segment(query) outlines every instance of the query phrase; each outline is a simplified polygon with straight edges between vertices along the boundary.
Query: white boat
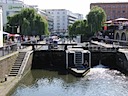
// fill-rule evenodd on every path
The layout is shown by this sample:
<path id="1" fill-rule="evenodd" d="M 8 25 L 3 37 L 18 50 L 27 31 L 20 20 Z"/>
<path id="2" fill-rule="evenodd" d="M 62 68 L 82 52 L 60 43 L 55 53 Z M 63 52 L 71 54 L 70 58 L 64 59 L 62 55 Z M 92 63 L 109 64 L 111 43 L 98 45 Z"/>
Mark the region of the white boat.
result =
<path id="1" fill-rule="evenodd" d="M 66 69 L 72 74 L 76 76 L 82 77 L 86 75 L 89 71 L 91 67 L 91 54 L 89 50 L 84 50 L 83 48 L 79 48 L 76 46 L 77 47 L 72 47 L 67 49 L 66 52 Z"/>

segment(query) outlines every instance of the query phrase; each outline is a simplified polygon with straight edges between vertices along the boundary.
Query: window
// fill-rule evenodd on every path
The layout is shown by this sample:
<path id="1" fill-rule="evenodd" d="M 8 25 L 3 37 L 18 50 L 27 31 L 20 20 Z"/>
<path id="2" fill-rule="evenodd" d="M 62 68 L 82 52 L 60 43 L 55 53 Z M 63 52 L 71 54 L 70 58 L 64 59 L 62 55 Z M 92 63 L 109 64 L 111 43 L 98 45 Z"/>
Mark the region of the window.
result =
<path id="1" fill-rule="evenodd" d="M 113 10 L 113 13 L 115 13 L 115 10 Z"/>
<path id="2" fill-rule="evenodd" d="M 58 15 L 57 18 L 60 18 Z"/>
<path id="3" fill-rule="evenodd" d="M 61 28 L 59 27 L 61 26 L 57 26 L 57 29 Z"/>
<path id="4" fill-rule="evenodd" d="M 57 22 L 60 22 L 59 18 L 58 20 L 57 18 Z"/>
<path id="5" fill-rule="evenodd" d="M 124 13 L 125 13 L 125 10 L 121 11 Z"/>
<path id="6" fill-rule="evenodd" d="M 57 23 L 57 25 L 60 25 L 60 23 Z"/>
<path id="7" fill-rule="evenodd" d="M 113 8 L 115 8 L 114 4 L 112 7 Z"/>
<path id="8" fill-rule="evenodd" d="M 7 10 L 6 15 L 7 16 L 9 16 L 9 12 Z"/>

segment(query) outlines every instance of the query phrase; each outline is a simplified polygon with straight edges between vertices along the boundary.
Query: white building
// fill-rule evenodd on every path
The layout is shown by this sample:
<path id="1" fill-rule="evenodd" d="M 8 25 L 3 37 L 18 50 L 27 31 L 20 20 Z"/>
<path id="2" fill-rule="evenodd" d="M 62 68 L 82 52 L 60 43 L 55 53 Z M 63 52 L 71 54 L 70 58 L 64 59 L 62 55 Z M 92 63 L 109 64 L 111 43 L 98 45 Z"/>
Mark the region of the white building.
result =
<path id="1" fill-rule="evenodd" d="M 44 11 L 52 15 L 54 20 L 54 24 L 53 29 L 55 33 L 62 34 L 67 34 L 68 30 L 68 26 L 74 23 L 75 21 L 79 20 L 83 20 L 82 16 L 83 18 L 83 15 L 82 14 L 74 13 L 71 12 L 71 11 L 64 9 L 47 9 Z"/>
<path id="2" fill-rule="evenodd" d="M 83 15 L 78 13 L 74 13 L 78 16 L 78 20 L 83 20 Z"/>
<path id="3" fill-rule="evenodd" d="M 53 16 L 50 14 L 45 12 L 45 11 L 38 8 L 36 9 L 38 13 L 39 14 L 43 15 L 48 22 L 48 26 L 49 32 L 51 32 L 52 34 L 53 30 Z"/>
<path id="4" fill-rule="evenodd" d="M 3 27 L 2 14 L 2 7 L 0 7 L 0 47 L 3 47 Z"/>
<path id="5" fill-rule="evenodd" d="M 4 26 L 7 22 L 7 16 L 9 16 L 13 15 L 18 12 L 22 10 L 21 9 L 24 7 L 24 3 L 20 1 L 16 0 L 0 0 L 0 6 L 2 6 L 3 10 L 3 24 Z"/>
<path id="6" fill-rule="evenodd" d="M 37 5 L 29 5 L 23 4 L 25 3 L 19 0 L 0 0 L 0 6 L 2 6 L 3 12 L 3 26 L 4 24 L 4 27 L 7 22 L 7 16 L 10 16 L 15 14 L 19 12 L 19 10 L 20 12 L 22 8 L 32 8 L 36 9 L 38 13 L 44 16 L 45 16 L 48 21 L 48 26 L 49 24 L 48 28 L 49 26 L 49 31 L 53 30 L 53 18 L 49 15 L 45 13 L 47 12 L 43 12 L 45 11 L 39 9 Z"/>

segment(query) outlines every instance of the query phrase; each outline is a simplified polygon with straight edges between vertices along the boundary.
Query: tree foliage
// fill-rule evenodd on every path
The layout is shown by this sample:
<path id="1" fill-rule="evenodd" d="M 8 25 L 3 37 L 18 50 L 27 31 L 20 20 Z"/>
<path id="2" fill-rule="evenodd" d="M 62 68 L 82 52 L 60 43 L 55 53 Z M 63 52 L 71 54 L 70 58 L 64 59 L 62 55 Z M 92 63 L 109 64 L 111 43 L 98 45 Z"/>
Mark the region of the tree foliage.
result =
<path id="1" fill-rule="evenodd" d="M 85 36 L 86 39 L 90 37 L 91 36 L 92 36 L 91 32 L 89 30 L 88 23 L 87 25 L 87 20 L 80 20 L 82 21 L 77 21 L 72 25 L 71 25 L 68 27 L 69 31 L 69 35 L 72 36 L 81 35 Z"/>
<path id="2" fill-rule="evenodd" d="M 106 18 L 106 14 L 104 10 L 100 7 L 96 6 L 92 7 L 92 8 L 88 15 L 87 14 L 88 27 L 90 31 L 94 33 L 100 31 L 102 29 L 103 25 L 104 21 L 105 23 Z"/>
<path id="3" fill-rule="evenodd" d="M 82 21 L 77 21 L 72 25 L 71 25 L 68 27 L 69 31 L 69 35 L 73 35 L 84 34 L 86 30 L 86 20 L 80 20 Z"/>
<path id="4" fill-rule="evenodd" d="M 8 17 L 7 29 L 5 30 L 9 31 L 12 33 L 16 33 L 15 29 L 14 32 L 12 32 L 10 31 L 12 30 L 13 26 L 16 26 L 20 28 L 20 34 L 25 35 L 38 35 L 49 34 L 48 29 L 48 23 L 46 19 L 41 15 L 37 14 L 37 13 L 34 9 L 30 8 L 23 8 L 19 13 L 14 15 L 10 17 Z M 11 26 L 11 30 L 10 29 Z"/>
<path id="5" fill-rule="evenodd" d="M 80 34 L 85 36 L 85 38 L 88 38 L 94 35 L 94 33 L 101 30 L 103 25 L 103 21 L 104 23 L 106 19 L 106 16 L 105 11 L 101 8 L 96 6 L 94 7 L 93 7 L 87 16 L 87 20 L 77 21 L 72 25 L 71 25 L 68 27 L 69 31 L 69 35 L 76 35 Z"/>

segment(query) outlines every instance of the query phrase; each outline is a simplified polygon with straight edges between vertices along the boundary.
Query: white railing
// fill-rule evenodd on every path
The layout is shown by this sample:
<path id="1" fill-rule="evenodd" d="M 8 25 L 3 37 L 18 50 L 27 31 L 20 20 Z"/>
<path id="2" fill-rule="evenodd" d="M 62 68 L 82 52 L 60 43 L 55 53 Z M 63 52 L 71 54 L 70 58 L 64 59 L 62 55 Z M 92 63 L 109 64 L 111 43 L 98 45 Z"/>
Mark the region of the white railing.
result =
<path id="1" fill-rule="evenodd" d="M 20 77 L 22 77 L 26 66 L 29 59 L 30 54 L 34 51 L 30 51 L 26 53 L 22 63 L 17 76 Z"/>

